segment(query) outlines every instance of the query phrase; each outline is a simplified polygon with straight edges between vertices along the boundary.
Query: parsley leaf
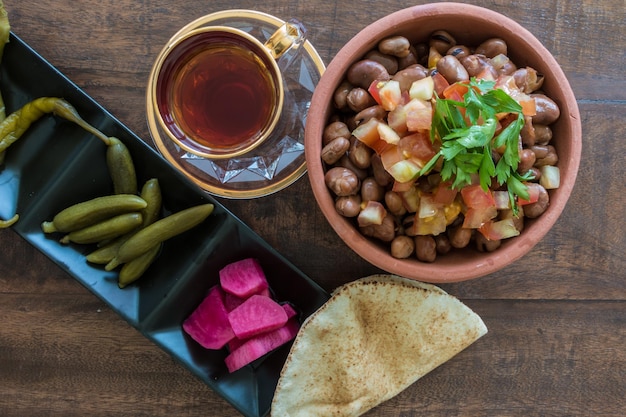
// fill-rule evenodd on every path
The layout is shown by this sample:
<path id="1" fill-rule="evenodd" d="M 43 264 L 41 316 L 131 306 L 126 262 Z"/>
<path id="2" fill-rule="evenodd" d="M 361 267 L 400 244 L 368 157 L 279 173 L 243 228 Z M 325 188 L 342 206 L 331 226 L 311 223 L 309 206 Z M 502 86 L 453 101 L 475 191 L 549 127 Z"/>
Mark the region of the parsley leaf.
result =
<path id="1" fill-rule="evenodd" d="M 519 162 L 519 136 L 524 123 L 521 105 L 501 89 L 495 89 L 495 81 L 472 79 L 465 85 L 468 87 L 462 102 L 443 98 L 436 98 L 431 134 L 431 141 L 441 141 L 440 151 L 420 170 L 420 175 L 428 173 L 441 158 L 442 162 L 440 175 L 444 181 L 453 179 L 452 187 L 459 189 L 472 183 L 473 176 L 477 175 L 484 191 L 490 187 L 494 178 L 501 185 L 507 185 L 512 208 L 517 211 L 516 196 L 525 199 L 529 198 L 527 188 L 523 183 L 528 175 L 521 176 L 516 172 Z M 495 136 L 499 121 L 499 114 L 507 114 L 518 115 Z M 502 150 L 502 155 L 497 164 L 493 160 L 492 149 Z"/>

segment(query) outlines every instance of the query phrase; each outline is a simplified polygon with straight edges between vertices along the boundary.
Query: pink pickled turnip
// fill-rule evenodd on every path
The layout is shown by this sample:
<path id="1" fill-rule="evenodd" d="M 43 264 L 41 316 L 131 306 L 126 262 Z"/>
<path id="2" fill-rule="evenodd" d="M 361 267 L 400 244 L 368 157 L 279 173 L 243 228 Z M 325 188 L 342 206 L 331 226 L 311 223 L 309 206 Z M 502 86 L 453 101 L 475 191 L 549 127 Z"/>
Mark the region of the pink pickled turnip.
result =
<path id="1" fill-rule="evenodd" d="M 293 317 L 297 316 L 297 312 L 296 311 L 292 305 L 288 303 L 281 304 L 281 306 L 284 309 L 288 319 L 290 319 Z"/>
<path id="2" fill-rule="evenodd" d="M 249 339 L 242 339 L 235 337 L 228 342 L 229 351 L 231 352 L 235 350 L 242 345 Z M 288 303 L 285 303 L 280 305 L 284 310 L 287 316 L 288 320 L 292 318 L 297 316 L 297 312 L 292 305 Z"/>
<path id="3" fill-rule="evenodd" d="M 270 332 L 265 333 L 252 338 L 246 341 L 230 353 L 225 359 L 226 366 L 231 373 L 241 368 L 293 339 L 297 335 L 299 328 L 299 324 L 296 318 L 291 318 L 285 325 Z"/>
<path id="4" fill-rule="evenodd" d="M 233 310 L 242 304 L 245 300 L 245 299 L 239 297 L 224 291 L 223 292 L 223 297 L 224 305 L 227 311 L 229 312 Z"/>
<path id="5" fill-rule="evenodd" d="M 268 283 L 264 273 L 258 260 L 251 258 L 248 258 L 229 264 L 222 268 L 219 273 L 220 283 L 223 290 L 238 297 L 245 299 L 254 294 L 259 294 L 264 290 L 268 289 Z"/>
<path id="6" fill-rule="evenodd" d="M 242 339 L 250 337 L 282 327 L 288 320 L 287 314 L 284 308 L 274 300 L 268 297 L 260 295 L 253 295 L 228 314 L 228 320 L 236 337 Z"/>
<path id="7" fill-rule="evenodd" d="M 224 306 L 222 290 L 219 286 L 215 286 L 210 289 L 208 294 L 201 303 L 183 323 L 183 329 L 195 340 L 201 345 L 208 349 L 220 349 L 235 337 L 228 318 L 228 312 Z"/>

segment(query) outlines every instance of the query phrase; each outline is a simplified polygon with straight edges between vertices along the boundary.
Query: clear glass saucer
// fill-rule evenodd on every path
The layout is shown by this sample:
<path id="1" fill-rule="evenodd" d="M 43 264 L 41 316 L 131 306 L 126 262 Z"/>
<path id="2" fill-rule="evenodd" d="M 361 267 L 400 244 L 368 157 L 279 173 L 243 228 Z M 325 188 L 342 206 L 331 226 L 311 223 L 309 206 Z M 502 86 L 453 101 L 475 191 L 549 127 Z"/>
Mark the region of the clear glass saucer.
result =
<path id="1" fill-rule="evenodd" d="M 304 148 L 304 127 L 313 91 L 325 69 L 325 65 L 310 42 L 306 41 L 283 74 L 285 97 L 281 118 L 273 134 L 262 145 L 247 153 L 234 158 L 221 160 L 212 160 L 187 152 L 169 139 L 158 123 L 150 87 L 147 91 L 147 120 L 150 133 L 159 152 L 180 171 L 207 192 L 217 196 L 235 199 L 254 198 L 268 195 L 284 189 L 300 178 L 306 171 Z M 285 22 L 275 17 L 258 11 L 235 9 L 210 14 L 194 21 L 184 27 L 173 36 L 172 40 L 192 30 L 205 26 L 229 26 L 245 31 L 264 42 Z M 149 80 L 149 86 L 155 82 L 156 75 L 153 67 Z"/>

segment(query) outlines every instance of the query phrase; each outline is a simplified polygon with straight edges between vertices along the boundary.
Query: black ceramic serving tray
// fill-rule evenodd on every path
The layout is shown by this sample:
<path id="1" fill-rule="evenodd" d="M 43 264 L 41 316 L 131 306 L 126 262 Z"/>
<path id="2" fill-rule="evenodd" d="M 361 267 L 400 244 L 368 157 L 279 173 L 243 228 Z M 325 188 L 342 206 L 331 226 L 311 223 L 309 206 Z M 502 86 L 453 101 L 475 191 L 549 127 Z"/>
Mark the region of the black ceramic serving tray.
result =
<path id="1" fill-rule="evenodd" d="M 117 287 L 117 271 L 107 272 L 101 267 L 88 264 L 84 256 L 94 248 L 83 245 L 63 245 L 58 242 L 59 235 L 43 235 L 41 223 L 52 218 L 58 211 L 75 203 L 113 193 L 105 159 L 105 146 L 101 141 L 72 123 L 52 115 L 46 115 L 30 127 L 26 134 L 7 150 L 4 166 L 0 167 L 0 219 L 8 219 L 18 212 L 21 218 L 12 228 L 106 303 L 130 324 L 184 365 L 244 415 L 254 417 L 267 416 L 279 374 L 290 347 L 286 345 L 230 375 L 222 361 L 228 352 L 205 350 L 183 332 L 181 324 L 202 300 L 210 287 L 218 283 L 218 270 L 228 263 L 248 257 L 259 258 L 277 300 L 294 303 L 302 320 L 322 305 L 329 297 L 325 291 L 272 248 L 253 231 L 215 200 L 182 175 L 157 153 L 20 39 L 13 32 L 4 52 L 0 72 L 0 88 L 8 114 L 35 98 L 46 96 L 62 97 L 71 103 L 84 119 L 107 135 L 118 137 L 126 144 L 134 158 L 139 185 L 151 178 L 158 178 L 163 196 L 163 216 L 207 201 L 216 205 L 213 214 L 201 225 L 165 243 L 159 257 L 139 281 L 122 290 Z"/>

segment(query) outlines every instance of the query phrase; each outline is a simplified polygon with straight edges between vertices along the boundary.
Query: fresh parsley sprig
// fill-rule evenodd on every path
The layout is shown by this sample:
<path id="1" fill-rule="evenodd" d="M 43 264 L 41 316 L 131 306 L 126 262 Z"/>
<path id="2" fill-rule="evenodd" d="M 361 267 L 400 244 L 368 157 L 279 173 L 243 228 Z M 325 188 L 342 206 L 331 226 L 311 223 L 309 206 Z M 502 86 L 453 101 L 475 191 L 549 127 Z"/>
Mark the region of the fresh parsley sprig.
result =
<path id="1" fill-rule="evenodd" d="M 452 187 L 459 189 L 471 183 L 473 174 L 478 174 L 481 187 L 486 191 L 491 185 L 494 177 L 499 185 L 507 184 L 512 209 L 517 210 L 516 196 L 528 200 L 528 190 L 522 182 L 531 178 L 527 175 L 522 176 L 516 171 L 520 160 L 518 150 L 520 132 L 524 125 L 524 119 L 521 106 L 503 90 L 494 88 L 496 82 L 472 78 L 466 85 L 467 89 L 462 101 L 436 97 L 431 133 L 431 140 L 441 140 L 440 150 L 420 171 L 421 176 L 433 168 L 441 157 L 443 161 L 440 174 L 443 180 L 453 179 Z M 498 124 L 497 115 L 502 113 L 517 114 L 516 118 L 495 136 Z M 493 148 L 505 150 L 497 164 L 493 161 L 492 152 Z"/>

